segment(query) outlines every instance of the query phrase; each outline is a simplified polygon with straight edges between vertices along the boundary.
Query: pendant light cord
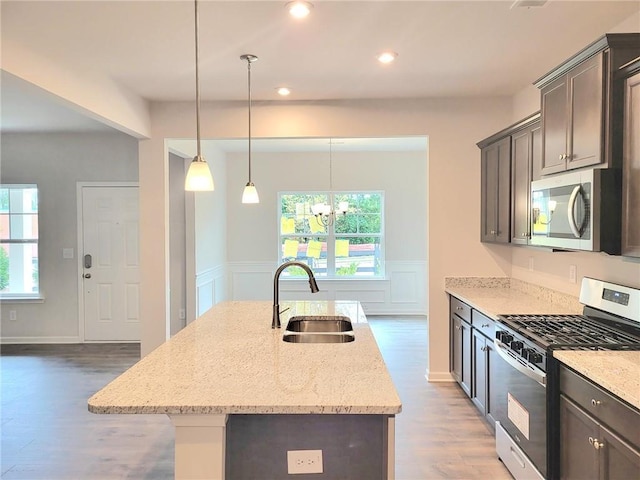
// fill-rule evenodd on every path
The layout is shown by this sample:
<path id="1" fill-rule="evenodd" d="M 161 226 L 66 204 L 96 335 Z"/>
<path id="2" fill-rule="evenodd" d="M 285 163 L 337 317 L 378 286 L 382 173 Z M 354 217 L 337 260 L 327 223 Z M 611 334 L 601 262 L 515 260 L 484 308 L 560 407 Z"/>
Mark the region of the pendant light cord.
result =
<path id="1" fill-rule="evenodd" d="M 248 67 L 248 158 L 249 162 L 248 169 L 248 179 L 251 184 L 251 169 L 252 163 L 251 159 L 252 151 L 251 145 L 252 139 L 252 118 L 251 107 L 252 103 L 251 88 L 251 59 L 249 58 L 247 59 Z"/>
<path id="2" fill-rule="evenodd" d="M 197 144 L 197 154 L 198 160 L 201 160 L 200 129 L 200 98 L 199 75 L 199 36 L 198 32 L 199 28 L 198 1 L 194 0 L 195 10 L 195 67 L 196 89 L 196 122 Z"/>

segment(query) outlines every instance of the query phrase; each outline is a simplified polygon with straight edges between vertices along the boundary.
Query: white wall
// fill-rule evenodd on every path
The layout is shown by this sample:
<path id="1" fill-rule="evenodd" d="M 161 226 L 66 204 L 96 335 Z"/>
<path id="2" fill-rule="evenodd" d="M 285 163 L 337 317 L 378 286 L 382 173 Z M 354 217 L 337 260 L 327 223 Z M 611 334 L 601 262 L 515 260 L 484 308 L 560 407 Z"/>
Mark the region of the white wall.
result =
<path id="1" fill-rule="evenodd" d="M 311 298 L 340 299 L 347 295 L 352 299 L 361 301 L 366 313 L 427 314 L 426 282 L 427 248 L 426 223 L 427 177 L 427 143 L 425 138 L 423 152 L 348 152 L 336 151 L 332 153 L 333 191 L 384 190 L 385 212 L 385 266 L 386 278 L 382 280 L 330 280 L 318 278 L 321 294 L 311 296 L 306 282 L 281 282 L 281 298 Z M 252 179 L 259 189 L 260 205 L 242 205 L 241 200 L 242 189 L 247 180 L 247 153 L 228 154 L 228 207 L 229 283 L 232 299 L 271 299 L 273 294 L 271 280 L 278 263 L 278 192 L 329 190 L 329 153 L 327 144 L 327 152 L 266 153 L 254 152 L 252 156 Z"/>
<path id="2" fill-rule="evenodd" d="M 37 183 L 39 190 L 39 245 L 40 289 L 45 298 L 44 303 L 31 303 L 3 301 L 1 307 L 1 329 L 2 341 L 42 342 L 56 342 L 79 341 L 78 282 L 78 259 L 77 204 L 76 182 L 104 181 L 133 182 L 138 180 L 137 140 L 127 135 L 119 133 L 49 134 L 3 134 L 1 143 L 2 165 L 0 182 L 5 183 Z M 62 248 L 74 248 L 74 259 L 63 259 Z M 16 310 L 17 321 L 9 321 L 9 310 Z"/>

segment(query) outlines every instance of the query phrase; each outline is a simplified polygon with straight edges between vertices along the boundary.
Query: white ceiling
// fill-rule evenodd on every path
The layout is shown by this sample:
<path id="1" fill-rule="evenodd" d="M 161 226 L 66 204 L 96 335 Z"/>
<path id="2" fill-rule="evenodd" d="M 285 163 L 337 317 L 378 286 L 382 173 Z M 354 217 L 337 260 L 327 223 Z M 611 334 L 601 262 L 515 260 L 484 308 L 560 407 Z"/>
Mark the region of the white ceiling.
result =
<path id="1" fill-rule="evenodd" d="M 252 67 L 252 92 L 254 101 L 315 101 L 337 99 L 443 97 L 513 95 L 591 42 L 640 10 L 640 1 L 569 1 L 549 0 L 542 8 L 510 8 L 513 1 L 316 1 L 310 17 L 298 22 L 287 14 L 284 1 L 200 1 L 200 71 L 202 100 L 247 100 L 246 65 L 238 56 L 250 52 L 260 58 Z M 18 45 L 66 69 L 69 73 L 86 71 L 115 80 L 122 88 L 150 101 L 194 100 L 194 11 L 192 0 L 162 1 L 1 1 L 2 49 Z M 47 128 L 70 129 L 79 121 L 86 129 L 102 128 L 97 120 L 86 121 L 85 112 L 74 112 L 60 106 L 59 99 L 47 96 L 9 75 L 2 76 L 2 130 L 42 130 Z M 375 53 L 388 48 L 399 53 L 396 63 L 384 67 L 375 60 Z M 294 91 L 286 100 L 278 98 L 274 88 L 285 84 Z"/>

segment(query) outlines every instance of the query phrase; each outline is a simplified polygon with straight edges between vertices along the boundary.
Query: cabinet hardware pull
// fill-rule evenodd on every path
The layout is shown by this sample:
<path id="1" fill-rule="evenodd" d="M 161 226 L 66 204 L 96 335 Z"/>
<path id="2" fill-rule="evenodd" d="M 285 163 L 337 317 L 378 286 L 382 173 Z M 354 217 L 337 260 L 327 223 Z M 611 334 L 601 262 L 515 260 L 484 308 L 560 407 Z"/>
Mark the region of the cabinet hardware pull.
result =
<path id="1" fill-rule="evenodd" d="M 456 310 L 464 310 L 464 308 L 460 306 L 456 306 Z"/>
<path id="2" fill-rule="evenodd" d="M 459 331 L 460 329 L 461 331 L 461 327 L 457 325 L 456 324 L 455 329 Z"/>
<path id="3" fill-rule="evenodd" d="M 601 401 L 593 399 L 591 400 L 591 404 L 593 407 L 597 407 L 597 406 L 601 405 Z"/>
<path id="4" fill-rule="evenodd" d="M 564 155 L 562 154 L 559 155 L 559 160 L 563 160 L 564 159 Z"/>
<path id="5" fill-rule="evenodd" d="M 593 437 L 589 437 L 588 440 L 591 445 L 593 445 L 594 441 Z"/>
<path id="6" fill-rule="evenodd" d="M 593 445 L 596 450 L 598 450 L 604 448 L 604 444 L 603 442 L 599 442 L 598 439 L 594 439 Z"/>
<path id="7" fill-rule="evenodd" d="M 496 233 L 496 231 L 495 230 L 491 230 L 490 233 L 490 234 L 495 235 Z"/>
<path id="8" fill-rule="evenodd" d="M 490 326 L 491 325 L 487 323 L 485 324 L 481 324 L 481 328 L 486 328 Z"/>

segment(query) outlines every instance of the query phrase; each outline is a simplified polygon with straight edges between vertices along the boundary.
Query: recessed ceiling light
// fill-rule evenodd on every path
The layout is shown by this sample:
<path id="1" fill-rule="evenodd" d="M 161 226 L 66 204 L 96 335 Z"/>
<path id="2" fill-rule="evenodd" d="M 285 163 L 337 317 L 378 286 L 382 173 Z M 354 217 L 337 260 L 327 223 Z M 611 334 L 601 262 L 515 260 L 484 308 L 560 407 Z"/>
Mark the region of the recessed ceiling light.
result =
<path id="1" fill-rule="evenodd" d="M 291 92 L 289 88 L 285 87 L 279 87 L 276 89 L 278 94 L 281 96 L 288 96 Z"/>
<path id="2" fill-rule="evenodd" d="M 398 55 L 396 52 L 390 51 L 386 51 L 379 53 L 377 56 L 378 61 L 384 64 L 388 64 L 392 62 L 396 59 Z"/>
<path id="3" fill-rule="evenodd" d="M 303 18 L 308 16 L 313 6 L 310 2 L 305 1 L 301 1 L 297 0 L 299 1 L 294 1 L 286 3 L 286 7 L 290 14 L 296 18 Z"/>

